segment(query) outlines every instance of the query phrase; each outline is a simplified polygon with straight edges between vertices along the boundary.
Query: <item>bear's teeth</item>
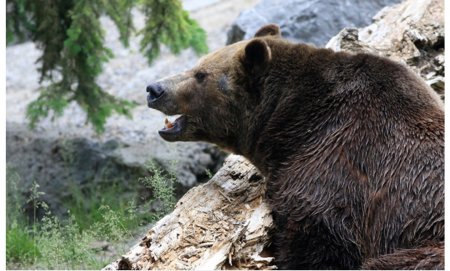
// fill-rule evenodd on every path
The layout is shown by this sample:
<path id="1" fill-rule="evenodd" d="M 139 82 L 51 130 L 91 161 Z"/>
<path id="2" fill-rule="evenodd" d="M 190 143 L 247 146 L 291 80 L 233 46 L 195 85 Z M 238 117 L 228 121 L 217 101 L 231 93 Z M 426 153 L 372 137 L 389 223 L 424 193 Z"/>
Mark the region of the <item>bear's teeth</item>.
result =
<path id="1" fill-rule="evenodd" d="M 173 122 L 172 124 L 166 117 L 165 119 L 165 126 L 168 130 L 169 129 L 173 128 L 174 124 L 173 126 Z"/>

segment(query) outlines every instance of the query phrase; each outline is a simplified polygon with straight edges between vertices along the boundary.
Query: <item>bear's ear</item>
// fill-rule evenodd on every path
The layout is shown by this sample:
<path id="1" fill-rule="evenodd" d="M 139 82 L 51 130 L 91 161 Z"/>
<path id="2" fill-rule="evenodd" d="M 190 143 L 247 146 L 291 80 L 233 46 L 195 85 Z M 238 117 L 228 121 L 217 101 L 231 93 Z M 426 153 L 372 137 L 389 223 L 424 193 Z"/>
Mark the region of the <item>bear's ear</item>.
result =
<path id="1" fill-rule="evenodd" d="M 254 37 L 258 37 L 271 36 L 279 38 L 281 38 L 281 35 L 279 26 L 275 24 L 270 24 L 266 25 L 261 28 L 256 32 Z"/>
<path id="2" fill-rule="evenodd" d="M 258 39 L 254 39 L 247 44 L 245 48 L 245 59 L 244 61 L 248 69 L 254 72 L 263 71 L 271 59 L 271 49 L 264 40 Z"/>

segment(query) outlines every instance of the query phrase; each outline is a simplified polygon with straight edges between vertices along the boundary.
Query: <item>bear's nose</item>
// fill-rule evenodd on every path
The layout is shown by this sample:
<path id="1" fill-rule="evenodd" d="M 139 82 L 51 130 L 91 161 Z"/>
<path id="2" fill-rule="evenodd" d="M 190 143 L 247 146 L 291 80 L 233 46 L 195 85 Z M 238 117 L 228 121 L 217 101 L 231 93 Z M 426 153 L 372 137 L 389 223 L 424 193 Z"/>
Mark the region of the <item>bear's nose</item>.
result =
<path id="1" fill-rule="evenodd" d="M 157 99 L 164 94 L 164 90 L 160 84 L 158 83 L 152 83 L 147 86 L 146 90 L 149 94 L 149 98 L 152 100 L 156 100 Z"/>

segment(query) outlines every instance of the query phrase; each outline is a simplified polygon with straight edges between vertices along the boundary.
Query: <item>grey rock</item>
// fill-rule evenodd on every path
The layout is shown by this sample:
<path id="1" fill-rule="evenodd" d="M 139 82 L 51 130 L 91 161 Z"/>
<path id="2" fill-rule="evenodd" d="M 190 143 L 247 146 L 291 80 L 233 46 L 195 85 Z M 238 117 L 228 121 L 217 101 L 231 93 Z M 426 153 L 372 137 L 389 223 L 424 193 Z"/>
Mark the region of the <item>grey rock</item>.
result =
<path id="1" fill-rule="evenodd" d="M 243 39 L 251 38 L 254 33 L 262 26 L 269 23 L 275 23 L 279 25 L 281 29 L 283 37 L 295 42 L 300 42 L 311 43 L 317 46 L 324 46 L 329 39 L 340 31 L 343 27 L 361 27 L 370 24 L 375 13 L 385 6 L 401 2 L 401 0 L 344 0 L 340 1 L 322 0 L 262 0 L 258 5 L 251 9 L 242 12 L 229 30 L 227 44 L 233 43 Z"/>
<path id="2" fill-rule="evenodd" d="M 152 161 L 166 172 L 174 173 L 179 181 L 175 186 L 179 197 L 191 187 L 208 179 L 207 171 L 216 172 L 223 162 L 223 153 L 216 148 L 204 143 L 179 145 L 175 150 L 168 149 L 166 145 L 156 144 L 141 145 L 141 149 L 134 145 L 128 145 L 118 139 L 112 139 L 101 141 L 85 137 L 61 137 L 37 136 L 28 130 L 26 126 L 7 122 L 7 130 L 6 139 L 8 144 L 6 150 L 8 171 L 14 172 L 20 176 L 18 186 L 20 192 L 25 199 L 29 198 L 33 182 L 39 183 L 39 191 L 46 193 L 39 198 L 48 205 L 53 213 L 59 216 L 65 215 L 68 207 L 65 203 L 77 191 L 85 192 L 94 187 L 98 190 L 113 185 L 117 186 L 121 192 L 117 197 L 133 199 L 131 195 L 137 193 L 149 193 L 143 184 L 139 182 L 139 178 L 149 175 L 147 164 Z M 32 202 L 27 202 L 24 207 L 31 218 L 33 214 Z M 38 216 L 43 215 L 43 210 L 38 210 Z M 133 156 L 133 160 L 128 157 Z M 100 197 L 103 195 L 94 195 Z"/>

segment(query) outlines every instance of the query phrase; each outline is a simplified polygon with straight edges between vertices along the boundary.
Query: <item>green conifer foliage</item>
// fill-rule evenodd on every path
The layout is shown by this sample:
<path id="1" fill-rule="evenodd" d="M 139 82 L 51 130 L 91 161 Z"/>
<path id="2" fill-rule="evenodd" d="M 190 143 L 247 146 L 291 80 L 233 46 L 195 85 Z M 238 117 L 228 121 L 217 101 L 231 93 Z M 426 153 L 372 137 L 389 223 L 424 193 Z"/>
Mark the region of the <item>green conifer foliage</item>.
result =
<path id="1" fill-rule="evenodd" d="M 178 53 L 183 49 L 191 47 L 198 53 L 207 53 L 206 34 L 195 21 L 190 18 L 187 12 L 183 10 L 179 0 L 16 0 L 7 0 L 7 40 L 11 42 L 15 38 L 24 39 L 24 33 L 31 33 L 32 39 L 42 51 L 42 56 L 37 60 L 40 64 L 40 83 L 51 82 L 45 86 L 41 86 L 38 99 L 30 103 L 27 109 L 27 114 L 31 128 L 51 113 L 56 117 L 61 115 L 69 103 L 75 101 L 87 112 L 87 119 L 94 127 L 97 132 L 103 132 L 106 119 L 113 113 L 131 116 L 130 111 L 133 106 L 132 102 L 117 98 L 103 91 L 96 82 L 96 78 L 101 74 L 103 65 L 113 57 L 113 52 L 104 45 L 104 33 L 99 20 L 100 16 L 107 15 L 115 22 L 120 34 L 120 39 L 124 46 L 128 46 L 130 36 L 134 29 L 131 12 L 133 7 L 140 7 L 146 16 L 146 26 L 137 33 L 142 35 L 141 48 L 150 63 L 160 54 L 160 45 L 164 44 L 174 53 Z"/>
<path id="2" fill-rule="evenodd" d="M 168 46 L 173 53 L 179 53 L 181 50 L 190 46 L 198 53 L 203 53 L 207 52 L 206 39 L 206 33 L 194 20 L 190 19 L 188 13 L 182 9 L 181 4 L 178 0 L 143 0 L 143 11 L 148 19 L 145 26 L 140 32 L 143 36 L 141 43 L 141 50 L 145 52 L 149 62 L 151 62 L 160 54 L 160 43 Z"/>
<path id="3" fill-rule="evenodd" d="M 7 43 L 12 43 L 21 42 L 26 40 L 30 30 L 35 28 L 33 24 L 27 20 L 26 0 L 7 0 L 7 14 L 10 15 L 6 17 L 6 39 Z"/>

